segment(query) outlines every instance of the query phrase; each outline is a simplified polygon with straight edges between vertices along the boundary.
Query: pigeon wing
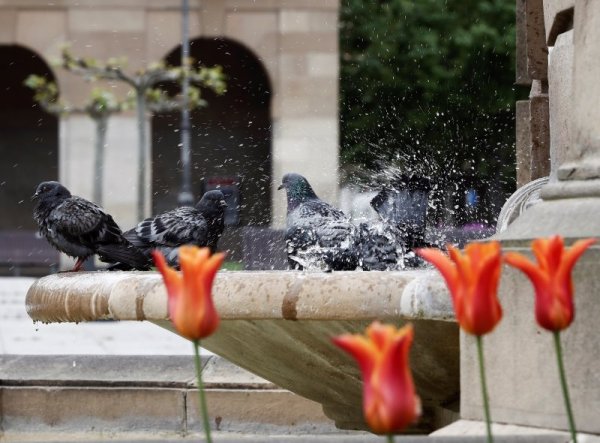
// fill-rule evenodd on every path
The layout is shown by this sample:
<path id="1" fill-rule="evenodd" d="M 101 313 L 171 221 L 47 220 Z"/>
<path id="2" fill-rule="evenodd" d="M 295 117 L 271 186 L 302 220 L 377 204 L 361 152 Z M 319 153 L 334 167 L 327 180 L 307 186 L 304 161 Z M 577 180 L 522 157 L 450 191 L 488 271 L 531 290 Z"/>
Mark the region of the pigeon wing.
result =
<path id="1" fill-rule="evenodd" d="M 195 244 L 204 247 L 207 243 L 207 238 L 208 226 L 206 221 L 199 212 L 195 208 L 187 207 L 181 207 L 176 209 L 142 221 L 135 229 L 136 234 L 141 240 L 147 244 L 158 246 L 169 246 L 176 247 L 185 244 Z"/>
<path id="2" fill-rule="evenodd" d="M 122 242 L 122 232 L 112 217 L 95 204 L 79 197 L 73 197 L 66 200 L 55 208 L 48 217 L 49 225 L 54 227 L 62 235 L 68 239 L 85 245 L 94 249 L 98 244 L 107 243 L 118 243 Z"/>
<path id="3" fill-rule="evenodd" d="M 315 199 L 300 205 L 288 215 L 288 227 L 286 234 L 288 260 L 292 268 L 303 269 L 316 268 L 326 270 L 350 270 L 356 268 L 358 252 L 356 248 L 357 234 L 356 228 L 342 212 L 322 201 Z"/>

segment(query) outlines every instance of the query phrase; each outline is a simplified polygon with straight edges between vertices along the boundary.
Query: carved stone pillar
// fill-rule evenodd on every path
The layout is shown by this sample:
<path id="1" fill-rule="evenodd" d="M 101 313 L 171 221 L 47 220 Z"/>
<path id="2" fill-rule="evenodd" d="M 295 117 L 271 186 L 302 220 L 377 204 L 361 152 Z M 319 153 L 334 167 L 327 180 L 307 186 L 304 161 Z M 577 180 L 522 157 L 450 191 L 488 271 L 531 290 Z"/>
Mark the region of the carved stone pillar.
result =
<path id="1" fill-rule="evenodd" d="M 552 169 L 551 180 L 542 190 L 542 201 L 524 212 L 507 229 L 497 236 L 506 251 L 529 252 L 530 240 L 560 233 L 569 244 L 579 238 L 600 237 L 600 0 L 544 0 L 545 29 L 543 33 L 550 48 L 548 74 L 549 111 Z M 558 376 L 551 335 L 535 323 L 533 286 L 521 272 L 505 266 L 500 286 L 500 299 L 504 309 L 504 317 L 497 329 L 484 338 L 486 363 L 490 395 L 492 420 L 498 422 L 566 431 L 568 427 Z M 598 299 L 600 292 L 600 247 L 594 246 L 584 254 L 575 267 L 573 277 L 575 287 L 576 320 L 561 336 L 572 403 L 578 431 L 592 434 L 600 434 L 600 422 L 596 419 L 600 407 L 600 344 L 597 335 L 600 306 Z M 475 341 L 472 337 L 463 335 L 461 339 L 461 418 L 483 420 Z"/>

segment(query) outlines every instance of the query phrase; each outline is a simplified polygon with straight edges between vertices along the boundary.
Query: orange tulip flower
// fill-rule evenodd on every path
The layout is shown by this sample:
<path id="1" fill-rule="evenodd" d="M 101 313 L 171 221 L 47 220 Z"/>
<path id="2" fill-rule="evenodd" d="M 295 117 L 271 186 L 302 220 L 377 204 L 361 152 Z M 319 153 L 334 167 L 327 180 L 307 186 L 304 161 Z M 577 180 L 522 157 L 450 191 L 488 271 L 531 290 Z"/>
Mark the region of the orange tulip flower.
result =
<path id="1" fill-rule="evenodd" d="M 519 269 L 526 274 L 533 284 L 535 291 L 535 312 L 537 321 L 540 326 L 551 331 L 559 331 L 568 327 L 574 319 L 573 286 L 571 272 L 576 262 L 589 246 L 595 242 L 593 238 L 576 241 L 571 248 L 565 249 L 562 236 L 555 235 L 549 238 L 542 238 L 532 241 L 532 249 L 537 261 L 537 265 L 521 254 L 512 252 L 505 255 L 505 259 L 507 263 Z"/>
<path id="2" fill-rule="evenodd" d="M 357 361 L 361 369 L 363 380 L 363 408 L 365 419 L 372 430 L 377 433 L 386 434 L 397 433 L 416 421 L 420 414 L 420 401 L 416 393 L 408 361 L 408 355 L 414 334 L 412 324 L 399 329 L 391 325 L 384 325 L 375 321 L 366 330 L 366 336 L 355 334 L 346 334 L 333 339 L 334 344 L 351 354 Z"/>
<path id="3" fill-rule="evenodd" d="M 212 296 L 212 286 L 215 276 L 225 257 L 225 253 L 217 253 L 211 256 L 209 248 L 199 248 L 195 246 L 181 246 L 179 252 L 179 259 L 182 272 L 181 273 L 168 266 L 164 257 L 158 250 L 153 251 L 153 255 L 156 266 L 162 275 L 168 292 L 168 309 L 169 315 L 179 334 L 191 340 L 198 340 L 212 334 L 217 328 L 220 320 L 213 303 Z"/>
<path id="4" fill-rule="evenodd" d="M 502 309 L 497 297 L 497 291 L 501 269 L 501 251 L 500 244 L 496 241 L 487 243 L 471 243 L 466 246 L 464 254 L 452 246 L 448 245 L 449 257 L 436 248 L 417 249 L 417 254 L 434 265 L 441 273 L 445 280 L 450 291 L 457 319 L 462 329 L 471 334 L 478 336 L 486 334 L 492 331 L 502 317 Z"/>

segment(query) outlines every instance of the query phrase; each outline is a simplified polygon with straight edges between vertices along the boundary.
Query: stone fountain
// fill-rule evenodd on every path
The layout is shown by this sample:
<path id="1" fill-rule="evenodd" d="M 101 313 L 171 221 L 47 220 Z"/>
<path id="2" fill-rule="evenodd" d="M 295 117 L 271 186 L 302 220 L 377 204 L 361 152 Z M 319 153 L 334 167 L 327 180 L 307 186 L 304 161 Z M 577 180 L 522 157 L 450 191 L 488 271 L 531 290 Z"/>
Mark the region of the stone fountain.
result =
<path id="1" fill-rule="evenodd" d="M 322 404 L 325 414 L 335 421 L 336 426 L 347 429 L 365 429 L 361 407 L 361 380 L 355 362 L 331 344 L 331 337 L 346 332 L 361 332 L 374 319 L 400 324 L 411 322 L 415 328 L 415 340 L 411 355 L 411 363 L 418 391 L 424 405 L 424 416 L 415 430 L 428 431 L 441 427 L 456 418 L 459 390 L 459 337 L 445 285 L 434 271 L 370 272 L 340 272 L 328 273 L 312 272 L 246 271 L 234 272 L 220 271 L 214 286 L 214 299 L 222 320 L 221 325 L 215 334 L 202 342 L 202 346 L 238 365 L 286 389 Z M 26 301 L 28 312 L 32 319 L 43 322 L 78 322 L 108 319 L 138 321 L 145 320 L 166 328 L 171 328 L 167 315 L 167 295 L 160 274 L 147 272 L 103 272 L 99 273 L 69 273 L 47 276 L 35 282 L 28 292 Z"/>

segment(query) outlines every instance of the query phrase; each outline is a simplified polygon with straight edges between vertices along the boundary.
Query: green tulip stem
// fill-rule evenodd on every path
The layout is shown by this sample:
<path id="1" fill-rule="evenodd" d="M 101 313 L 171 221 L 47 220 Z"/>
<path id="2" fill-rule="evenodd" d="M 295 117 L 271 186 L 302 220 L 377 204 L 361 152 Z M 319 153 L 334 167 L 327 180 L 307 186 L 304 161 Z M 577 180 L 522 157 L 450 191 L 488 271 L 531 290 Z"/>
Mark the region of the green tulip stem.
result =
<path id="1" fill-rule="evenodd" d="M 391 434 L 387 434 L 387 439 L 386 437 L 387 443 L 394 443 L 394 436 Z"/>
<path id="2" fill-rule="evenodd" d="M 561 385 L 566 409 L 569 423 L 570 431 L 572 439 L 572 443 L 577 443 L 577 437 L 575 423 L 570 400 L 563 360 L 562 349 L 560 339 L 560 331 L 553 331 L 554 341 Z"/>
<path id="3" fill-rule="evenodd" d="M 204 389 L 202 381 L 202 369 L 200 356 L 199 352 L 200 344 L 200 340 L 193 340 L 195 355 L 195 364 L 197 376 L 199 400 L 199 406 L 203 422 L 204 429 L 207 443 L 212 443 L 210 431 L 210 426 L 206 401 Z"/>
<path id="4" fill-rule="evenodd" d="M 489 404 L 485 372 L 483 353 L 483 349 L 482 336 L 476 336 L 478 355 L 480 375 L 481 385 L 483 400 L 484 410 L 486 423 L 487 441 L 489 443 L 493 443 L 493 439 L 491 427 L 491 422 Z"/>

